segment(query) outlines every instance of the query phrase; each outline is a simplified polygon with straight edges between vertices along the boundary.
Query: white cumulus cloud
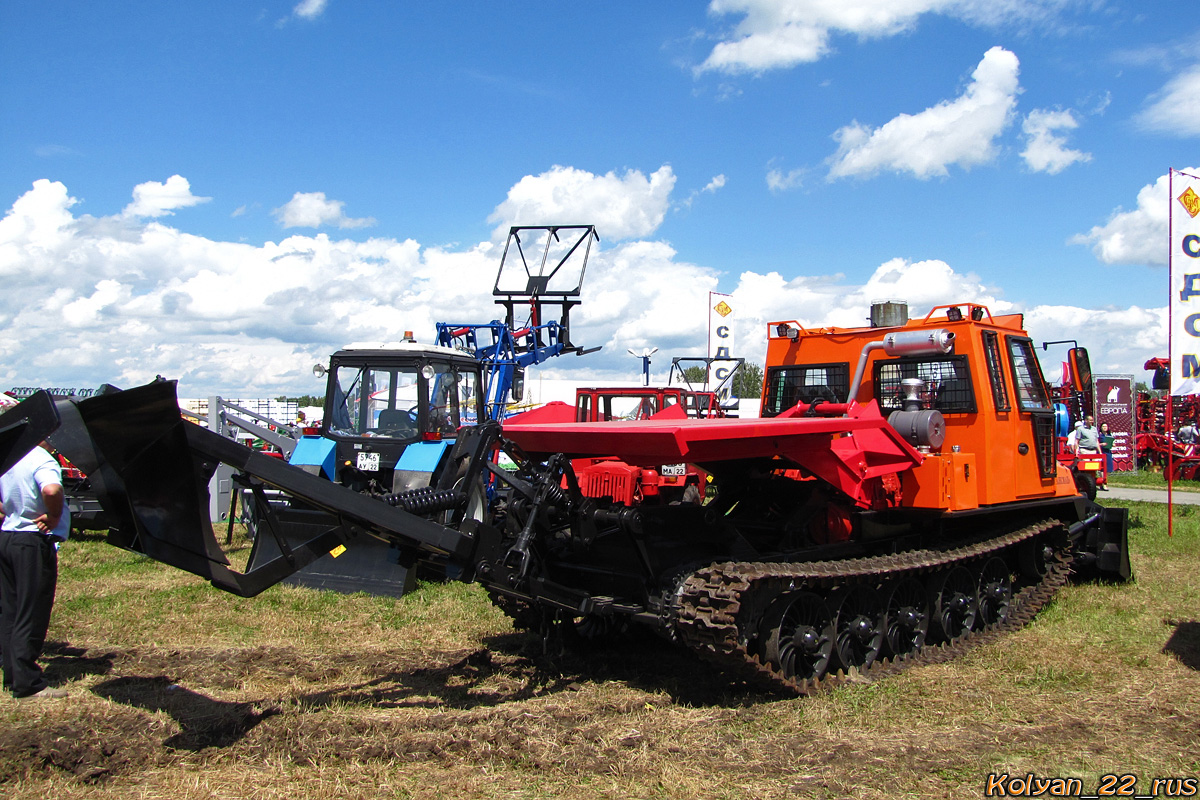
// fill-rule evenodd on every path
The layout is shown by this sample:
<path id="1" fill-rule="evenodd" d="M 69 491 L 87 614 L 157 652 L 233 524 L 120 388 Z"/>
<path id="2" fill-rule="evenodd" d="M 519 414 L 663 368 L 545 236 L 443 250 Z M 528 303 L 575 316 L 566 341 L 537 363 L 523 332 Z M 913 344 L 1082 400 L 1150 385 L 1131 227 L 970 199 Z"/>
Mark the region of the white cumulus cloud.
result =
<path id="1" fill-rule="evenodd" d="M 1067 147 L 1065 137 L 1055 132 L 1061 130 L 1073 130 L 1078 127 L 1078 122 L 1070 111 L 1033 110 L 1029 113 L 1023 123 L 1022 129 L 1027 141 L 1026 149 L 1021 154 L 1029 168 L 1035 172 L 1046 172 L 1050 174 L 1057 174 L 1072 164 L 1090 161 L 1092 155 Z"/>
<path id="2" fill-rule="evenodd" d="M 1166 265 L 1168 261 L 1169 193 L 1169 175 L 1161 175 L 1156 181 L 1141 188 L 1136 196 L 1136 207 L 1130 210 L 1116 209 L 1105 224 L 1095 226 L 1086 233 L 1076 235 L 1069 240 L 1074 244 L 1090 245 L 1097 258 L 1105 264 Z M 1186 168 L 1185 172 L 1197 174 L 1196 168 Z"/>
<path id="3" fill-rule="evenodd" d="M 327 0 L 302 0 L 293 9 L 293 13 L 298 17 L 305 19 L 313 19 L 321 15 L 324 11 L 327 5 Z"/>
<path id="4" fill-rule="evenodd" d="M 1025 327 L 1036 341 L 1075 339 L 1090 349 L 1095 372 L 1143 375 L 1142 364 L 1150 357 L 1165 354 L 1167 345 L 1166 308 L 1094 308 L 1026 303 L 1008 299 L 1002 288 L 985 283 L 977 274 L 959 272 L 942 260 L 911 261 L 896 257 L 880 265 L 862 284 L 851 283 L 839 275 L 805 276 L 788 279 L 777 273 L 742 273 L 728 303 L 734 308 L 735 337 L 738 353 L 759 361 L 766 348 L 767 323 L 794 320 L 807 328 L 830 326 L 858 327 L 866 324 L 872 303 L 888 300 L 908 303 L 911 317 L 922 316 L 937 305 L 970 302 L 986 305 L 993 315 L 1023 313 Z M 1044 369 L 1050 379 L 1057 365 L 1054 352 L 1045 356 Z"/>
<path id="5" fill-rule="evenodd" d="M 730 74 L 763 72 L 817 61 L 832 51 L 831 38 L 839 33 L 865 39 L 893 36 L 913 29 L 922 15 L 941 14 L 978 25 L 992 26 L 1015 20 L 1025 22 L 1053 19 L 1065 4 L 1062 0 L 711 0 L 708 13 L 715 17 L 738 16 L 740 20 L 694 71 L 698 74 L 714 71 Z"/>
<path id="6" fill-rule="evenodd" d="M 312 192 L 308 193 L 296 192 L 290 201 L 273 212 L 276 218 L 284 228 L 301 227 L 317 228 L 330 225 L 346 229 L 369 227 L 376 224 L 376 220 L 370 217 L 362 218 L 351 218 L 346 216 L 344 210 L 345 202 L 328 199 L 324 192 Z"/>
<path id="7" fill-rule="evenodd" d="M 702 189 L 692 191 L 690 195 L 680 203 L 681 206 L 690 208 L 701 193 L 714 194 L 720 189 L 724 187 L 727 180 L 725 174 L 718 174 L 711 179 Z"/>
<path id="8" fill-rule="evenodd" d="M 1019 90 L 1018 80 L 1019 62 L 1013 52 L 994 46 L 985 55 L 972 74 L 972 80 L 961 96 L 911 115 L 903 114 L 874 129 L 856 122 L 839 129 L 833 136 L 840 146 L 833 158 L 829 178 L 870 176 L 884 170 L 910 173 L 921 179 L 946 175 L 951 164 L 966 168 L 992 161 L 997 151 L 995 140 L 1011 123 Z"/>
<path id="9" fill-rule="evenodd" d="M 1137 116 L 1137 122 L 1144 129 L 1181 137 L 1200 137 L 1200 64 L 1190 67 L 1174 77 L 1153 97 L 1149 106 Z"/>
<path id="10" fill-rule="evenodd" d="M 350 341 L 392 341 L 411 329 L 421 341 L 432 342 L 435 322 L 485 322 L 502 315 L 490 294 L 502 250 L 493 240 L 455 249 L 425 246 L 411 239 L 372 237 L 359 241 L 325 234 L 297 235 L 259 245 L 206 239 L 147 218 L 76 216 L 74 200 L 64 184 L 41 179 L 14 201 L 0 222 L 0 328 L 0 387 L 42 385 L 89 387 L 105 382 L 131 387 L 161 375 L 180 380 L 182 396 L 268 396 L 321 393 L 310 367 Z M 936 259 L 913 261 L 898 257 L 881 264 L 862 282 L 803 268 L 799 277 L 745 271 L 730 291 L 738 355 L 761 364 L 768 321 L 797 320 L 806 326 L 863 324 L 874 300 L 904 300 L 917 315 L 946 302 L 984 302 L 996 313 L 1023 312 L 1035 338 L 1077 338 L 1091 347 L 1098 371 L 1139 373 L 1142 361 L 1165 352 L 1166 336 L 1160 309 L 1026 307 L 983 278 Z M 633 187 L 623 201 L 643 207 L 612 217 L 624 236 L 607 236 L 592 252 L 580 306 L 572 312 L 571 341 L 602 352 L 551 360 L 537 370 L 543 376 L 603 381 L 636 379 L 638 365 L 625 350 L 660 347 L 655 377 L 663 377 L 670 357 L 705 354 L 709 292 L 723 290 L 716 267 L 682 261 L 670 245 L 629 231 L 653 231 L 670 198 L 648 188 L 654 179 L 625 174 Z M 594 192 L 610 183 L 601 176 L 592 176 Z M 664 166 L 658 181 L 675 179 Z"/>
<path id="11" fill-rule="evenodd" d="M 660 226 L 669 207 L 669 201 L 676 179 L 671 167 L 664 165 L 648 176 L 640 171 L 630 169 L 620 176 L 614 172 L 598 175 L 580 169 L 556 165 L 542 174 L 525 176 L 508 191 L 507 198 L 495 208 L 487 221 L 497 225 L 494 235 L 502 238 L 512 225 L 594 224 L 602 238 L 609 241 L 648 236 Z"/>
<path id="12" fill-rule="evenodd" d="M 139 184 L 133 189 L 133 201 L 124 209 L 123 214 L 128 217 L 159 217 L 173 214 L 175 209 L 192 206 L 211 201 L 210 197 L 199 197 L 192 194 L 189 181 L 177 174 L 162 182 L 150 181 Z"/>
<path id="13" fill-rule="evenodd" d="M 771 192 L 776 193 L 800 187 L 807 171 L 803 168 L 798 168 L 785 172 L 774 167 L 766 174 L 766 183 Z"/>

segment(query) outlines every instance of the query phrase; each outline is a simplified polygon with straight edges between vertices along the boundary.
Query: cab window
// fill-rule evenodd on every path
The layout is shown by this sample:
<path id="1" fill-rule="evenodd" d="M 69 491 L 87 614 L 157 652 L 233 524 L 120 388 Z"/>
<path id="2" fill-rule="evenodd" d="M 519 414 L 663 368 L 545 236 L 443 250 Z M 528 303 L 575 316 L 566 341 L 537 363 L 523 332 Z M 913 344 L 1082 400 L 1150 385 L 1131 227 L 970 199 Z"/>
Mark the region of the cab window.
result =
<path id="1" fill-rule="evenodd" d="M 773 367 L 768 370 L 766 392 L 762 409 L 762 417 L 776 416 L 801 402 L 810 403 L 817 399 L 829 402 L 844 402 L 849 391 L 849 361 L 839 363 L 810 364 Z"/>
<path id="2" fill-rule="evenodd" d="M 645 419 L 658 412 L 657 399 L 652 395 L 615 395 L 603 397 L 604 414 L 602 418 L 606 421 L 619 420 L 632 420 Z"/>
<path id="3" fill-rule="evenodd" d="M 1021 410 L 1046 410 L 1050 408 L 1048 392 L 1031 339 L 1022 337 L 1007 337 L 1011 365 L 1018 404 Z"/>
<path id="4" fill-rule="evenodd" d="M 350 436 L 375 436 L 382 435 L 400 438 L 408 438 L 417 436 L 418 376 L 416 368 L 372 368 L 361 366 L 346 365 L 337 367 L 334 378 L 334 400 L 329 427 L 329 433 Z"/>
<path id="5" fill-rule="evenodd" d="M 463 424 L 475 424 L 477 413 L 475 392 L 476 386 L 476 376 L 470 371 L 460 372 L 456 369 L 444 364 L 433 364 L 434 374 L 430 382 L 429 392 L 430 406 L 428 429 L 446 436 L 453 435 Z"/>
<path id="6" fill-rule="evenodd" d="M 582 394 L 577 397 L 576 412 L 575 420 L 578 422 L 584 422 L 593 421 L 592 407 L 593 405 L 593 397 L 589 394 Z"/>
<path id="7" fill-rule="evenodd" d="M 982 337 L 991 390 L 996 410 L 1003 412 L 1011 410 L 1007 389 L 1004 379 L 999 343 L 999 335 L 994 331 L 984 331 Z"/>

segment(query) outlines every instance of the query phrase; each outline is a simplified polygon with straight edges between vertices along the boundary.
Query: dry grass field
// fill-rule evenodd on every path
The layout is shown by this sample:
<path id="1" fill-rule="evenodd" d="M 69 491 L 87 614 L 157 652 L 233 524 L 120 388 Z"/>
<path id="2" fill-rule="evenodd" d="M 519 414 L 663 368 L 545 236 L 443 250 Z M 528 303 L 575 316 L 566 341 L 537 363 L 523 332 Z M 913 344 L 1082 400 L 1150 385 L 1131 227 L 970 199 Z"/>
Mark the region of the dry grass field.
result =
<path id="1" fill-rule="evenodd" d="M 1166 539 L 1165 506 L 1134 503 L 1131 538 L 1137 581 L 1125 586 L 1069 584 L 1031 625 L 949 662 L 806 698 L 778 698 L 729 685 L 689 655 L 649 636 L 586 655 L 544 653 L 541 640 L 516 632 L 476 586 L 430 585 L 401 600 L 337 595 L 279 586 L 252 600 L 228 596 L 191 577 L 82 536 L 62 549 L 59 595 L 45 661 L 51 679 L 72 692 L 67 700 L 0 701 L 0 796 L 32 798 L 285 798 L 292 800 L 347 798 L 880 798 L 985 796 L 989 774 L 1075 778 L 1087 794 L 1103 787 L 1103 775 L 1135 775 L 1139 792 L 1150 793 L 1154 778 L 1200 778 L 1200 512 L 1178 508 L 1174 539 Z"/>

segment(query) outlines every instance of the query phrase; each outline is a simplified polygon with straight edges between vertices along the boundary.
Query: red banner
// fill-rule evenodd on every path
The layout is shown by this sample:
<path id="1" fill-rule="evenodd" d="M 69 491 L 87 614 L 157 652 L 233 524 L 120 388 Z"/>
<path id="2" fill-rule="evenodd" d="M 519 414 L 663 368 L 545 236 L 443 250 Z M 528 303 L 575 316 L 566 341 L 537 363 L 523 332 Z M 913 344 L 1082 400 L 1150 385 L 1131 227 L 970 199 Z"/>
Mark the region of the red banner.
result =
<path id="1" fill-rule="evenodd" d="M 1096 425 L 1103 432 L 1103 425 L 1108 424 L 1108 435 L 1112 436 L 1111 451 L 1114 471 L 1134 471 L 1136 463 L 1136 455 L 1134 445 L 1136 396 L 1134 390 L 1134 377 L 1130 375 L 1097 375 L 1094 380 L 1095 394 Z"/>

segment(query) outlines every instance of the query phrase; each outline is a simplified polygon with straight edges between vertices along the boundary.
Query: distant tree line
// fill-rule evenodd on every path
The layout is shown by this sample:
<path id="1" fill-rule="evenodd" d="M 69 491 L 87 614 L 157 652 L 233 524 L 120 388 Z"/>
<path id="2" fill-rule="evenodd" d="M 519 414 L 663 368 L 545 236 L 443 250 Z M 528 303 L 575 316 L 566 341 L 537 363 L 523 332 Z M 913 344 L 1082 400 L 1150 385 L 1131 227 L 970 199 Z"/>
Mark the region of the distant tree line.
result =
<path id="1" fill-rule="evenodd" d="M 296 397 L 289 397 L 281 396 L 275 399 L 279 402 L 295 402 L 301 408 L 314 406 L 323 408 L 324 398 L 319 396 L 304 395 Z"/>
<path id="2" fill-rule="evenodd" d="M 731 388 L 734 397 L 743 398 L 759 398 L 761 393 L 764 371 L 762 366 L 746 361 L 734 376 Z M 701 366 L 692 366 L 683 369 L 683 376 L 694 387 L 702 386 L 705 381 L 705 368 Z"/>

